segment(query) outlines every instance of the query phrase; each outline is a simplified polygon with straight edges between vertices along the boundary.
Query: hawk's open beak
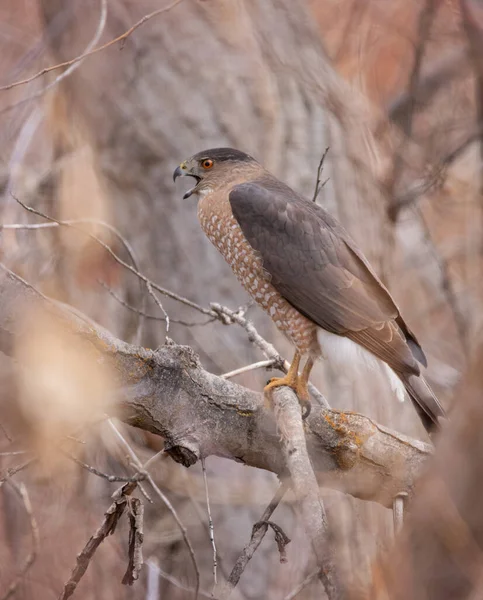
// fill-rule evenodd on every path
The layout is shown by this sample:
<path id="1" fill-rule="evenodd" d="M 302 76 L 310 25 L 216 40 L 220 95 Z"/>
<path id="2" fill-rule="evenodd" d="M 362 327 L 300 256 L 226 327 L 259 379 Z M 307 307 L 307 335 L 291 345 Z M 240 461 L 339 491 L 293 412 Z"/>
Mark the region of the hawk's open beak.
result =
<path id="1" fill-rule="evenodd" d="M 184 175 L 185 174 L 179 165 L 175 170 L 173 174 L 173 181 L 175 182 L 177 178 Z"/>
<path id="2" fill-rule="evenodd" d="M 178 177 L 184 176 L 188 176 L 193 177 L 196 181 L 196 185 L 185 193 L 183 196 L 183 200 L 189 198 L 196 190 L 196 186 L 201 180 L 201 178 L 191 173 L 187 172 L 186 167 L 182 168 L 180 164 L 175 170 L 173 174 L 173 181 L 175 182 Z"/>

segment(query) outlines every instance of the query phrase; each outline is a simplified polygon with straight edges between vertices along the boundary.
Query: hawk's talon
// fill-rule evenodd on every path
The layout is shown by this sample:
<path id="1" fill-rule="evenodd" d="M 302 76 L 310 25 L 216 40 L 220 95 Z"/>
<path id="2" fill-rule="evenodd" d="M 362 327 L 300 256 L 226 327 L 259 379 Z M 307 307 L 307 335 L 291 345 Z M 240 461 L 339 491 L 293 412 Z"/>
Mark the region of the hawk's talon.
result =
<path id="1" fill-rule="evenodd" d="M 302 409 L 302 420 L 306 420 L 310 414 L 311 412 L 311 405 L 310 401 L 302 401 L 299 399 L 300 404 Z"/>

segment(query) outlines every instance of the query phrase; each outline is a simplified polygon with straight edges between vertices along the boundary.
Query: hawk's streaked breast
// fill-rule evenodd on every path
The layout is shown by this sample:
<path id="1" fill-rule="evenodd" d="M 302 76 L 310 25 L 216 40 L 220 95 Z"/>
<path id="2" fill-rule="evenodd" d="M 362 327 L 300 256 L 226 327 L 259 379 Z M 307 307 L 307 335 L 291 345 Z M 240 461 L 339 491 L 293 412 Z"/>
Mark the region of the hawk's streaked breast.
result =
<path id="1" fill-rule="evenodd" d="M 206 195 L 200 199 L 198 206 L 198 217 L 205 234 L 223 256 L 243 286 L 250 295 L 269 315 L 279 329 L 287 334 L 301 353 L 320 354 L 316 333 L 317 327 L 286 301 L 270 282 L 270 276 L 263 267 L 262 260 L 248 243 L 241 229 L 232 213 L 230 204 L 224 192 L 219 192 Z"/>

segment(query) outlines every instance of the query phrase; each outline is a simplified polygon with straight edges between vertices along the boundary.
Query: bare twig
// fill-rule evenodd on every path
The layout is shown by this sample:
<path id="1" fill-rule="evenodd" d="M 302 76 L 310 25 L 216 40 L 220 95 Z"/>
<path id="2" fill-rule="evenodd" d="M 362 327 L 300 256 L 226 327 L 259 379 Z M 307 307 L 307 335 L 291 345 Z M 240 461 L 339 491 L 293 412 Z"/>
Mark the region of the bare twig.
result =
<path id="1" fill-rule="evenodd" d="M 263 368 L 267 368 L 275 367 L 277 363 L 275 359 L 267 359 L 269 360 L 260 361 L 234 370 L 221 375 L 224 379 L 229 379 L 238 375 L 258 369 Z"/>
<path id="2" fill-rule="evenodd" d="M 429 225 L 422 210 L 419 205 L 415 205 L 414 209 L 419 218 L 423 230 L 424 238 L 440 271 L 442 291 L 452 311 L 455 322 L 456 328 L 463 353 L 467 357 L 469 349 L 467 343 L 468 339 L 468 335 L 466 319 L 459 305 L 458 299 L 453 288 L 448 261 L 439 251 L 433 239 Z"/>
<path id="3" fill-rule="evenodd" d="M 246 567 L 262 541 L 268 529 L 267 523 L 273 513 L 279 504 L 289 487 L 288 483 L 281 483 L 274 496 L 265 510 L 260 519 L 261 526 L 254 525 L 249 543 L 245 547 L 237 560 L 227 581 L 221 586 L 217 595 L 222 600 L 227 600 L 238 583 Z"/>
<path id="4" fill-rule="evenodd" d="M 143 529 L 143 524 L 144 508 L 142 502 L 137 498 L 130 498 L 127 503 L 128 509 L 130 526 L 128 552 L 129 560 L 127 570 L 121 582 L 126 585 L 131 585 L 139 578 L 139 574 L 143 564 L 142 551 L 142 546 L 144 538 Z"/>
<path id="5" fill-rule="evenodd" d="M 213 552 L 213 581 L 214 579 L 213 590 L 217 583 L 217 553 L 214 534 L 214 529 L 213 522 L 211 514 L 209 496 L 209 492 L 208 485 L 205 462 L 204 457 L 201 457 L 201 461 L 206 500 L 208 519 L 209 530 L 210 540 L 212 546 Z"/>
<path id="6" fill-rule="evenodd" d="M 154 300 L 156 304 L 160 309 L 163 315 L 164 315 L 164 319 L 166 324 L 166 335 L 169 333 L 170 321 L 169 317 L 161 302 L 154 291 L 151 282 L 147 282 L 146 285 L 149 292 L 151 296 Z"/>
<path id="7" fill-rule="evenodd" d="M 321 185 L 321 177 L 323 169 L 324 162 L 330 147 L 326 147 L 325 151 L 323 153 L 318 166 L 317 171 L 316 183 L 312 200 L 313 202 L 317 202 L 316 201 L 321 189 L 325 184 L 327 180 Z"/>
<path id="8" fill-rule="evenodd" d="M 425 53 L 430 31 L 432 26 L 435 15 L 440 4 L 440 0 L 425 0 L 425 4 L 422 8 L 419 16 L 418 31 L 412 69 L 409 79 L 408 86 L 408 96 L 407 109 L 404 118 L 401 122 L 401 126 L 404 136 L 400 143 L 394 158 L 393 169 L 387 187 L 390 197 L 393 196 L 394 190 L 403 170 L 404 159 L 403 158 L 405 149 L 412 134 L 413 119 L 418 103 L 417 92 L 423 60 Z M 388 206 L 388 212 L 392 208 Z"/>
<path id="9" fill-rule="evenodd" d="M 143 470 L 145 471 L 157 460 L 162 457 L 166 457 L 167 456 L 164 449 L 162 449 L 149 458 L 144 464 L 143 466 Z"/>
<path id="10" fill-rule="evenodd" d="M 64 586 L 63 590 L 59 597 L 59 600 L 67 600 L 73 594 L 86 571 L 93 556 L 99 546 L 107 536 L 113 533 L 128 503 L 128 498 L 136 488 L 137 484 L 132 482 L 125 484 L 113 494 L 113 502 L 105 513 L 105 517 L 101 525 L 89 540 L 83 550 L 77 555 L 76 564 L 69 579 Z"/>
<path id="11" fill-rule="evenodd" d="M 6 473 L 0 479 L 0 487 L 15 474 L 29 467 L 33 463 L 38 459 L 32 458 L 27 461 L 21 464 L 11 468 L 7 469 Z"/>
<path id="12" fill-rule="evenodd" d="M 135 268 L 124 261 L 106 244 L 99 238 L 95 235 L 65 221 L 61 221 L 45 214 L 32 207 L 26 205 L 12 194 L 12 196 L 19 205 L 29 212 L 47 220 L 83 233 L 93 240 L 108 252 L 115 261 L 126 269 L 130 271 L 139 278 L 147 285 L 148 283 L 156 290 L 162 294 L 188 306 L 202 313 L 210 316 L 214 316 L 213 312 L 200 306 L 195 303 L 156 284 Z"/>
<path id="13" fill-rule="evenodd" d="M 93 37 L 82 54 L 77 61 L 71 63 L 65 71 L 55 78 L 56 79 L 37 92 L 26 98 L 13 104 L 7 106 L 0 111 L 0 115 L 12 109 L 23 105 L 43 95 L 73 73 L 80 65 L 83 58 L 91 53 L 98 42 L 104 30 L 107 17 L 107 0 L 100 0 L 101 10 L 98 24 Z M 14 88 L 14 85 L 9 86 Z"/>
<path id="14" fill-rule="evenodd" d="M 298 585 L 287 595 L 285 596 L 284 600 L 292 600 L 306 587 L 316 578 L 319 576 L 320 571 L 319 567 L 313 571 Z"/>
<path id="15" fill-rule="evenodd" d="M 476 19 L 472 9 L 468 4 L 468 0 L 461 0 L 459 1 L 463 27 L 467 36 L 469 53 L 472 62 L 475 79 L 475 98 L 477 127 L 480 131 L 480 179 L 479 184 L 480 194 L 483 194 L 483 32 Z"/>
<path id="16" fill-rule="evenodd" d="M 98 280 L 98 283 L 120 304 L 129 310 L 140 315 L 149 320 L 153 320 L 166 321 L 165 317 L 149 314 L 131 305 L 123 299 L 103 281 Z M 170 318 L 170 322 L 182 325 L 188 327 L 194 327 L 198 326 L 202 327 L 214 322 L 218 319 L 213 316 L 202 322 L 191 322 L 171 317 Z"/>
<path id="17" fill-rule="evenodd" d="M 193 547 L 188 536 L 186 529 L 179 517 L 174 507 L 166 496 L 157 485 L 154 481 L 152 477 L 148 472 L 143 470 L 143 465 L 128 442 L 113 422 L 112 419 L 108 419 L 108 423 L 114 433 L 128 452 L 131 458 L 133 463 L 139 471 L 145 473 L 146 477 L 153 489 L 172 515 L 182 534 L 185 543 L 188 549 L 195 572 L 196 577 L 195 600 L 198 598 L 200 583 L 200 574 Z"/>
<path id="18" fill-rule="evenodd" d="M 280 563 L 287 563 L 286 551 L 286 547 L 291 541 L 280 526 L 272 521 L 266 520 L 268 521 L 261 521 L 255 524 L 253 528 L 258 528 L 264 525 L 270 526 L 274 532 L 277 545 L 280 556 Z"/>
<path id="19" fill-rule="evenodd" d="M 144 16 L 126 31 L 121 35 L 97 48 L 86 50 L 85 52 L 71 60 L 48 67 L 25 79 L 8 84 L 4 86 L 0 87 L 0 91 L 8 90 L 18 86 L 26 84 L 52 71 L 71 66 L 117 43 L 125 41 L 135 30 L 154 17 L 169 11 L 182 2 L 184 0 L 176 0 L 168 5 Z"/>
<path id="20" fill-rule="evenodd" d="M 164 579 L 170 583 L 174 586 L 182 590 L 189 592 L 193 592 L 196 590 L 193 588 L 185 585 L 173 576 L 163 571 L 159 566 L 153 559 L 148 559 L 147 563 L 154 570 Z M 206 591 L 199 589 L 199 595 L 203 597 L 208 598 L 212 600 L 216 600 L 213 595 Z M 154 600 L 158 600 L 158 596 L 156 596 Z"/>
<path id="21" fill-rule="evenodd" d="M 401 529 L 403 525 L 404 515 L 404 509 L 405 501 L 408 495 L 406 492 L 402 492 L 394 498 L 393 505 L 393 515 L 394 531 L 396 535 Z"/>
<path id="22" fill-rule="evenodd" d="M 65 450 L 60 450 L 64 455 L 84 469 L 97 476 L 105 479 L 110 482 L 136 482 L 145 479 L 144 475 L 140 473 L 136 473 L 134 476 L 130 477 L 125 476 L 111 475 L 103 472 L 82 461 L 73 455 L 69 452 Z"/>
<path id="23" fill-rule="evenodd" d="M 312 543 L 320 570 L 320 578 L 325 588 L 329 600 L 341 599 L 343 595 L 340 583 L 337 579 L 333 553 L 330 547 L 328 524 L 324 507 L 319 494 L 319 487 L 310 460 L 307 450 L 305 434 L 298 400 L 294 392 L 288 386 L 274 389 L 271 395 L 278 429 L 281 437 L 281 444 L 286 464 L 291 476 L 292 487 L 303 522 L 305 530 Z"/>
<path id="24" fill-rule="evenodd" d="M 412 184 L 409 189 L 394 198 L 390 206 L 388 213 L 392 221 L 396 220 L 400 211 L 415 202 L 418 198 L 427 193 L 436 187 L 440 187 L 444 182 L 447 171 L 451 164 L 461 156 L 466 149 L 483 135 L 483 126 L 471 133 L 449 153 L 440 160 L 437 164 L 426 169 L 426 175 Z"/>
<path id="25" fill-rule="evenodd" d="M 227 325 L 234 323 L 238 324 L 246 330 L 249 341 L 259 348 L 268 359 L 274 361 L 273 367 L 281 370 L 286 373 L 289 369 L 290 363 L 282 358 L 273 345 L 271 344 L 260 335 L 251 321 L 238 311 L 233 311 L 224 306 L 216 303 L 212 303 L 211 308 L 213 312 L 221 322 Z M 311 394 L 321 406 L 329 408 L 329 403 L 320 391 L 311 383 L 309 383 L 309 390 Z"/>
<path id="26" fill-rule="evenodd" d="M 1 600 L 7 600 L 15 594 L 20 583 L 34 563 L 38 555 L 40 544 L 39 532 L 37 523 L 33 512 L 32 507 L 26 486 L 22 483 L 18 484 L 13 480 L 10 480 L 9 483 L 22 500 L 26 513 L 29 519 L 32 541 L 32 547 L 30 552 L 26 559 L 22 568 L 1 598 Z"/>
<path id="27" fill-rule="evenodd" d="M 126 251 L 136 271 L 139 271 L 139 266 L 134 249 L 131 245 L 118 229 L 102 220 L 90 218 L 83 218 L 79 219 L 73 219 L 64 221 L 64 225 L 74 225 L 89 224 L 101 226 L 113 234 L 122 245 Z M 61 223 L 54 221 L 46 223 L 24 224 L 0 224 L 0 230 L 32 230 L 56 228 L 61 226 Z M 135 343 L 140 343 L 141 331 L 145 315 L 143 311 L 135 311 L 139 316 L 136 332 L 134 338 Z M 139 282 L 142 292 L 142 281 Z M 143 305 L 144 303 L 144 295 L 143 297 Z"/>

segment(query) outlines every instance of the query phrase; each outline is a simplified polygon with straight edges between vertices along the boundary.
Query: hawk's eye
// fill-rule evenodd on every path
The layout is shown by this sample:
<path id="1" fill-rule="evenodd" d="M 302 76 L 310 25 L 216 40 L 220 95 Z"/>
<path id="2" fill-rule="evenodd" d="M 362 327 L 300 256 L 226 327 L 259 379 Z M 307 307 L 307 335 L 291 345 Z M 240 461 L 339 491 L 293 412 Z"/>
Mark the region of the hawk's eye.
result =
<path id="1" fill-rule="evenodd" d="M 204 169 L 210 169 L 213 167 L 214 161 L 210 159 L 206 159 L 202 161 L 202 165 Z"/>

